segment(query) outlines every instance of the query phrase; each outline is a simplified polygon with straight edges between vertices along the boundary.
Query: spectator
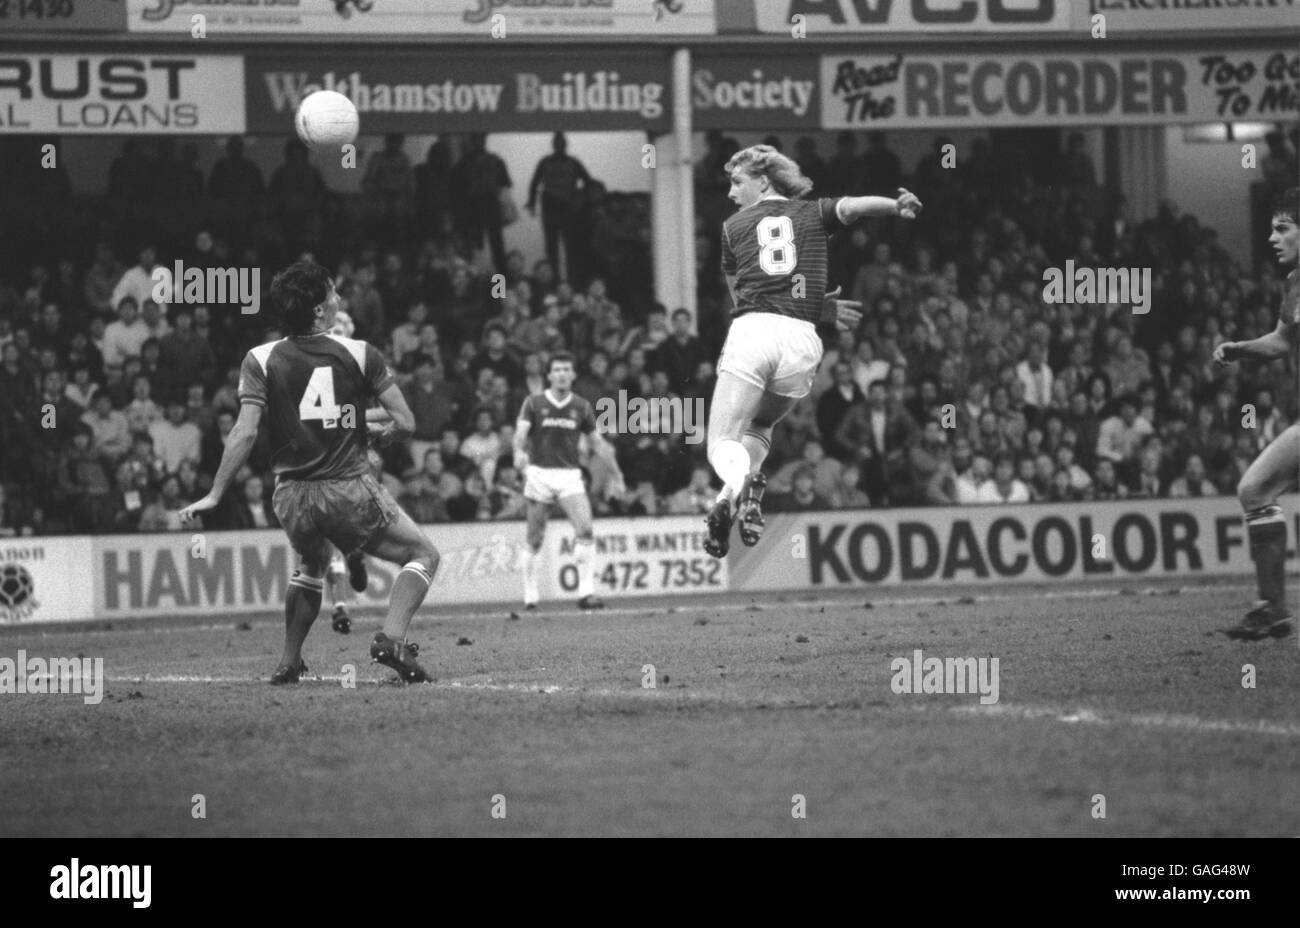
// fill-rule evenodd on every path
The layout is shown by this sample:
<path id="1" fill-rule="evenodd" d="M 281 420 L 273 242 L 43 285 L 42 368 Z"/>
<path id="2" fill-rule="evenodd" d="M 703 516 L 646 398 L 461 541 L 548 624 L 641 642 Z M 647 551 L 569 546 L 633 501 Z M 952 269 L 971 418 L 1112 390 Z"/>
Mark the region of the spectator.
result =
<path id="1" fill-rule="evenodd" d="M 213 384 L 216 372 L 216 359 L 209 342 L 198 335 L 193 326 L 194 315 L 190 308 L 183 306 L 177 309 L 175 316 L 175 328 L 160 339 L 159 386 L 161 396 L 169 400 L 179 397 L 186 386 L 196 382 L 205 385 Z"/>
<path id="2" fill-rule="evenodd" d="M 152 398 L 152 384 L 148 377 L 139 374 L 132 382 L 133 397 L 125 412 L 132 436 L 142 433 L 150 433 L 152 425 L 163 418 L 163 410 Z"/>
<path id="3" fill-rule="evenodd" d="M 1206 477 L 1204 464 L 1199 455 L 1191 454 L 1186 460 L 1182 474 L 1171 482 L 1168 493 L 1170 497 L 1177 498 L 1211 496 L 1216 495 L 1216 488 Z"/>
<path id="4" fill-rule="evenodd" d="M 83 413 L 89 409 L 100 389 L 98 384 L 91 381 L 89 368 L 81 364 L 74 369 L 72 382 L 67 384 L 64 391 L 65 398 L 76 406 Z"/>
<path id="5" fill-rule="evenodd" d="M 863 180 L 863 166 L 856 152 L 856 141 L 852 132 L 844 131 L 837 136 L 836 145 L 836 153 L 828 162 L 828 181 L 827 196 L 857 196 L 865 193 L 865 186 Z"/>
<path id="6" fill-rule="evenodd" d="M 385 134 L 383 149 L 371 154 L 367 161 L 362 188 L 369 201 L 371 219 L 376 237 L 389 241 L 397 241 L 405 234 L 415 193 L 415 172 L 410 160 L 403 150 L 404 136 L 398 133 Z"/>
<path id="7" fill-rule="evenodd" d="M 0 484 L 0 537 L 30 536 L 35 533 L 28 513 L 24 511 L 21 505 L 11 500 L 4 484 Z"/>
<path id="8" fill-rule="evenodd" d="M 258 475 L 252 475 L 244 479 L 237 494 L 230 494 L 222 501 L 220 527 L 227 530 L 246 530 L 260 528 L 279 528 L 279 522 L 267 497 L 263 480 Z"/>
<path id="9" fill-rule="evenodd" d="M 199 466 L 201 472 L 210 476 L 215 476 L 229 435 L 236 420 L 236 414 L 228 409 L 219 409 L 216 415 L 215 428 L 207 433 L 202 439 Z"/>
<path id="10" fill-rule="evenodd" d="M 1062 160 L 1062 181 L 1067 188 L 1086 190 L 1096 186 L 1096 174 L 1093 162 L 1085 149 L 1085 139 L 1082 133 L 1073 132 L 1068 135 L 1067 148 Z"/>
<path id="11" fill-rule="evenodd" d="M 244 156 L 244 144 L 242 138 L 233 135 L 227 141 L 224 155 L 213 167 L 208 183 L 208 187 L 213 206 L 212 215 L 216 232 L 231 242 L 242 242 L 264 201 L 265 186 L 260 169 Z"/>
<path id="12" fill-rule="evenodd" d="M 1113 358 L 1104 365 L 1104 370 L 1115 393 L 1120 394 L 1136 392 L 1144 381 L 1150 377 L 1150 363 L 1145 351 L 1133 348 L 1132 339 L 1126 334 L 1121 334 L 1115 342 Z"/>
<path id="13" fill-rule="evenodd" d="M 450 223 L 452 197 L 451 184 L 453 163 L 447 144 L 441 139 L 430 145 L 424 162 L 415 167 L 415 216 L 418 232 L 423 236 L 435 236 L 443 233 Z"/>
<path id="14" fill-rule="evenodd" d="M 91 410 L 83 414 L 80 421 L 91 430 L 92 448 L 108 463 L 112 463 L 128 452 L 130 444 L 130 429 L 126 416 L 121 412 L 113 408 L 110 397 L 104 393 L 99 393 L 93 401 Z"/>
<path id="15" fill-rule="evenodd" d="M 85 276 L 83 288 L 83 294 L 86 305 L 92 310 L 102 314 L 112 313 L 116 305 L 113 301 L 113 294 L 117 284 L 126 271 L 116 259 L 110 245 L 106 242 L 101 241 L 96 244 L 95 257 Z"/>
<path id="16" fill-rule="evenodd" d="M 551 265 L 564 281 L 573 279 L 582 260 L 575 261 L 576 251 L 580 248 L 575 231 L 584 189 L 592 180 L 582 163 L 567 153 L 567 142 L 563 133 L 557 131 L 552 138 L 552 153 L 540 160 L 530 182 L 526 207 L 530 215 L 535 215 L 540 192 L 542 223 L 546 254 Z M 564 245 L 566 263 L 561 265 L 559 253 L 561 239 Z"/>
<path id="17" fill-rule="evenodd" d="M 475 464 L 461 453 L 461 441 L 457 429 L 448 428 L 443 431 L 439 450 L 442 463 L 447 472 L 454 475 L 463 481 L 468 475 L 476 469 Z"/>
<path id="18" fill-rule="evenodd" d="M 406 322 L 392 330 L 391 337 L 393 357 L 399 368 L 405 368 L 407 356 L 421 351 L 423 347 L 421 332 L 428 318 L 430 308 L 421 301 L 413 304 L 407 309 Z M 430 326 L 433 330 L 433 339 L 435 347 L 437 343 L 436 328 Z"/>
<path id="19" fill-rule="evenodd" d="M 464 522 L 491 519 L 491 505 L 483 475 L 477 471 L 470 474 L 466 479 L 461 494 L 447 501 L 447 509 L 452 522 Z"/>
<path id="20" fill-rule="evenodd" d="M 1127 468 L 1133 471 L 1142 441 L 1154 431 L 1150 423 L 1138 416 L 1137 399 L 1131 395 L 1124 395 L 1118 402 L 1118 412 L 1101 423 L 1096 449 L 1097 458 L 1106 458 L 1113 462 L 1122 478 Z"/>
<path id="21" fill-rule="evenodd" d="M 828 500 L 835 496 L 844 467 L 839 461 L 826 455 L 820 442 L 811 439 L 804 445 L 801 458 L 787 463 L 768 480 L 768 491 L 777 494 L 786 494 L 792 492 L 795 475 L 805 470 L 811 470 L 814 479 L 813 490 L 821 497 Z"/>
<path id="22" fill-rule="evenodd" d="M 452 205 L 459 227 L 465 230 L 468 242 L 476 250 L 480 247 L 486 232 L 493 266 L 502 273 L 506 270 L 501 199 L 503 191 L 513 187 L 505 164 L 498 156 L 486 150 L 486 135 L 477 133 L 468 136 L 465 153 L 452 172 Z"/>
<path id="23" fill-rule="evenodd" d="M 846 192 L 856 195 L 874 194 L 894 198 L 903 181 L 900 160 L 887 146 L 885 133 L 878 131 L 868 133 L 868 147 L 862 158 L 863 171 L 865 176 L 865 184 L 863 188 Z"/>
<path id="24" fill-rule="evenodd" d="M 152 243 L 145 243 L 139 248 L 137 264 L 125 271 L 114 287 L 110 297 L 110 306 L 120 308 L 123 300 L 129 297 L 137 309 L 144 306 L 147 301 L 154 300 L 156 293 L 171 295 L 172 289 L 172 275 L 170 270 L 158 263 L 155 248 Z"/>
<path id="25" fill-rule="evenodd" d="M 105 328 L 102 353 L 106 369 L 121 369 L 128 358 L 139 357 L 144 343 L 150 336 L 149 328 L 138 316 L 138 305 L 133 297 L 127 296 L 118 303 L 118 319 Z"/>
<path id="26" fill-rule="evenodd" d="M 102 456 L 94 446 L 94 432 L 88 425 L 78 422 L 74 429 L 71 444 L 61 452 L 58 467 L 61 494 L 70 516 L 69 529 L 76 533 L 98 533 L 110 531 L 112 524 L 112 509 L 109 498 L 113 488 Z"/>
<path id="27" fill-rule="evenodd" d="M 499 520 L 511 520 L 525 518 L 526 502 L 519 486 L 519 475 L 511 463 L 497 466 L 494 477 L 493 487 L 489 495 L 489 508 L 492 519 Z"/>
<path id="28" fill-rule="evenodd" d="M 185 528 L 180 518 L 179 512 L 185 504 L 180 495 L 180 485 L 177 476 L 171 475 L 162 480 L 159 495 L 146 504 L 140 518 L 139 530 L 143 532 L 159 532 L 180 531 Z M 259 478 L 249 478 L 255 480 Z"/>
<path id="29" fill-rule="evenodd" d="M 427 452 L 439 444 L 443 432 L 455 418 L 457 407 L 452 391 L 443 378 L 442 368 L 424 355 L 415 370 L 414 380 L 402 389 L 415 420 L 415 424 L 410 446 L 411 457 L 418 462 L 422 462 Z"/>
<path id="30" fill-rule="evenodd" d="M 522 367 L 509 353 L 506 346 L 507 333 L 504 327 L 498 324 L 491 324 L 486 328 L 484 348 L 474 359 L 470 367 L 470 372 L 477 382 L 484 368 L 489 368 L 498 375 L 504 376 L 512 388 L 521 384 L 523 377 Z"/>
<path id="31" fill-rule="evenodd" d="M 978 492 L 977 501 L 981 503 L 1021 503 L 1028 502 L 1030 498 L 1028 489 L 1023 482 L 1016 478 L 1013 460 L 1009 455 L 1000 455 L 994 464 L 993 479 L 983 483 Z"/>
<path id="32" fill-rule="evenodd" d="M 1090 488 L 1092 484 L 1092 477 L 1081 467 L 1075 461 L 1073 445 L 1063 444 L 1056 451 L 1056 457 L 1055 461 L 1057 472 L 1064 472 L 1068 475 L 1072 490 L 1081 498 Z"/>
<path id="33" fill-rule="evenodd" d="M 318 247 L 321 237 L 321 224 L 327 191 L 320 171 L 310 163 L 307 146 L 292 136 L 285 144 L 283 162 L 272 173 L 268 189 L 268 203 L 271 212 L 278 224 L 285 250 L 291 255 Z"/>
<path id="34" fill-rule="evenodd" d="M 1165 495 L 1162 491 L 1162 482 L 1160 476 L 1160 455 L 1155 449 L 1145 449 L 1140 453 L 1139 462 L 1139 470 L 1132 484 L 1131 498 L 1159 498 Z"/>
<path id="35" fill-rule="evenodd" d="M 422 470 L 408 478 L 398 496 L 400 504 L 406 509 L 417 524 L 446 523 L 451 520 L 438 486 L 443 477 L 439 452 L 431 449 L 426 454 Z M 461 483 L 455 479 L 455 494 L 460 493 Z"/>
<path id="36" fill-rule="evenodd" d="M 1016 376 L 1024 388 L 1024 401 L 1029 405 L 1045 409 L 1052 404 L 1052 394 L 1054 383 L 1053 372 L 1046 362 L 1046 348 L 1041 342 L 1032 342 L 1029 347 L 1027 357 L 1016 366 Z"/>
<path id="37" fill-rule="evenodd" d="M 186 417 L 186 406 L 179 402 L 168 403 L 165 419 L 154 421 L 148 428 L 156 452 L 165 472 L 174 474 L 179 468 L 183 460 L 199 461 L 201 455 L 201 434 L 199 428 Z"/>
<path id="38" fill-rule="evenodd" d="M 692 470 L 690 483 L 667 498 L 665 510 L 667 514 L 686 515 L 701 515 L 707 513 L 716 500 L 717 492 L 711 485 L 712 475 L 708 467 L 697 467 Z"/>
<path id="39" fill-rule="evenodd" d="M 798 470 L 793 477 L 791 491 L 786 494 L 779 494 L 771 496 L 766 508 L 773 512 L 800 512 L 825 511 L 831 508 L 829 501 L 815 492 L 815 477 L 812 469 L 805 467 Z"/>
<path id="40" fill-rule="evenodd" d="M 913 441 L 916 425 L 904 409 L 887 408 L 884 382 L 876 381 L 870 385 L 865 404 L 851 407 L 836 432 L 836 443 L 848 449 L 863 471 L 863 487 L 874 506 L 886 505 L 893 486 L 903 482 L 896 479 L 905 465 L 907 452 Z"/>

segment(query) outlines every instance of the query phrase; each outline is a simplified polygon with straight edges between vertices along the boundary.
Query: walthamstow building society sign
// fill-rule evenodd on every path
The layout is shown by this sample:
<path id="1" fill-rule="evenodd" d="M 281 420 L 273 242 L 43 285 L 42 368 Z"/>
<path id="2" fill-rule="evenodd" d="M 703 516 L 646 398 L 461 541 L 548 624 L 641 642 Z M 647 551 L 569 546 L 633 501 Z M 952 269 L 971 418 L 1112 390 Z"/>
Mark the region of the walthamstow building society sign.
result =
<path id="1" fill-rule="evenodd" d="M 345 94 L 358 106 L 363 132 L 555 131 L 559 130 L 634 129 L 662 132 L 670 128 L 670 98 L 667 53 L 648 52 L 642 55 L 584 54 L 569 61 L 530 56 L 352 54 L 322 56 L 248 55 L 247 62 L 249 132 L 258 133 L 283 132 L 301 99 L 315 90 L 328 89 Z"/>

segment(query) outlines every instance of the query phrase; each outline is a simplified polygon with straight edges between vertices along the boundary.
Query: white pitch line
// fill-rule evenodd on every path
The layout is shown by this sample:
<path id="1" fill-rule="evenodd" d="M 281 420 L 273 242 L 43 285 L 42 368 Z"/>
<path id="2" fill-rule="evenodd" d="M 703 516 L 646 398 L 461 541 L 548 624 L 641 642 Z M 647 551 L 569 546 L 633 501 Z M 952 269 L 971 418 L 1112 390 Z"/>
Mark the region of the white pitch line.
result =
<path id="1" fill-rule="evenodd" d="M 1300 725 L 1267 721 L 1249 722 L 1237 720 L 1205 719 L 1193 715 L 1102 713 L 1087 709 L 1066 710 L 1060 707 L 1004 705 L 954 707 L 947 711 L 968 716 L 1025 720 L 1046 719 L 1067 725 L 1116 725 L 1209 733 L 1240 733 L 1274 735 L 1289 738 L 1300 738 Z"/>
<path id="2" fill-rule="evenodd" d="M 625 691 L 599 690 L 553 684 L 496 683 L 449 680 L 424 685 L 440 689 L 501 691 L 506 692 L 537 693 L 547 695 L 562 692 L 608 695 Z M 267 684 L 266 678 L 224 676 L 169 674 L 136 676 L 107 677 L 105 682 L 124 684 L 175 683 L 196 684 Z M 302 682 L 330 682 L 342 684 L 345 678 L 340 675 L 309 675 L 302 678 Z M 379 679 L 357 678 L 352 682 L 368 685 L 396 684 L 396 679 Z"/>
<path id="3" fill-rule="evenodd" d="M 1272 735 L 1287 738 L 1300 738 L 1300 724 L 1264 721 L 1248 722 L 1238 720 L 1206 719 L 1189 715 L 1115 713 L 1100 713 L 1086 708 L 1066 709 L 1060 707 L 1008 705 L 989 705 L 951 707 L 944 711 L 965 716 L 1022 720 L 1048 720 L 1070 725 L 1116 725 L 1208 733 L 1239 733 Z M 643 698 L 648 694 L 660 694 L 677 698 L 727 701 L 725 697 L 685 693 L 677 690 L 588 688 L 550 683 L 498 683 L 475 681 L 446 680 L 422 685 L 445 690 L 474 690 L 552 695 L 556 693 Z M 106 682 L 119 683 L 266 684 L 262 678 L 162 674 L 143 677 L 109 677 Z M 337 674 L 305 677 L 303 682 L 325 682 L 342 683 L 343 677 Z M 357 679 L 358 684 L 377 685 L 396 682 L 391 680 Z M 773 709 L 782 709 L 781 703 L 770 703 Z M 918 711 L 931 711 L 928 707 L 918 706 Z"/>

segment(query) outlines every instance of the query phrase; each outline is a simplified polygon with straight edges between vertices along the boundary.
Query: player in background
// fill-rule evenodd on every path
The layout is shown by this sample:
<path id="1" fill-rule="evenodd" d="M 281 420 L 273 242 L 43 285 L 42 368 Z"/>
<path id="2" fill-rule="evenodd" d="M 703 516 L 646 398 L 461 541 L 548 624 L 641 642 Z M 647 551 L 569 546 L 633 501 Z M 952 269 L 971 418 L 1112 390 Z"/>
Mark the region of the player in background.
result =
<path id="1" fill-rule="evenodd" d="M 369 651 L 374 660 L 395 670 L 405 683 L 423 682 L 431 679 L 416 660 L 418 647 L 405 641 L 410 621 L 426 595 L 439 563 L 438 551 L 371 473 L 366 451 L 371 435 L 381 440 L 413 432 L 414 418 L 380 352 L 365 342 L 328 334 L 335 323 L 340 299 L 325 268 L 303 260 L 280 271 L 271 284 L 271 298 L 287 337 L 248 350 L 241 367 L 239 390 L 240 411 L 209 493 L 181 511 L 182 520 L 189 523 L 197 514 L 215 507 L 248 457 L 265 413 L 277 483 L 272 504 L 299 559 L 285 598 L 286 631 L 282 658 L 271 678 L 272 685 L 296 683 L 306 668 L 300 651 L 321 606 L 323 579 L 332 545 L 343 551 L 360 551 L 402 566 L 395 578 L 383 630 L 375 635 Z M 377 396 L 381 409 L 367 410 L 368 402 Z"/>
<path id="2" fill-rule="evenodd" d="M 566 352 L 556 352 L 547 361 L 548 390 L 524 400 L 514 434 L 514 460 L 517 471 L 525 476 L 526 548 L 524 559 L 524 609 L 535 610 L 539 599 L 539 556 L 552 503 L 560 504 L 576 533 L 575 556 L 577 560 L 579 607 L 585 610 L 605 608 L 594 592 L 592 512 L 579 464 L 579 439 L 586 433 L 593 453 L 601 458 L 616 475 L 610 490 L 616 494 L 627 491 L 611 445 L 598 433 L 592 404 L 571 390 L 575 378 L 574 357 Z"/>
<path id="3" fill-rule="evenodd" d="M 1286 529 L 1284 513 L 1277 502 L 1279 496 L 1300 489 L 1300 422 L 1287 428 L 1264 449 L 1243 475 L 1238 487 L 1238 496 L 1245 514 L 1251 557 L 1254 562 L 1260 599 L 1239 624 L 1225 630 L 1230 638 L 1250 640 L 1287 636 L 1292 630 L 1292 617 L 1286 603 L 1285 586 Z M 1221 343 L 1214 351 L 1213 363 L 1220 368 L 1239 360 L 1270 361 L 1294 352 L 1300 340 L 1300 219 L 1300 188 L 1292 188 L 1281 194 L 1272 210 L 1270 242 L 1283 266 L 1291 268 L 1285 282 L 1278 324 L 1272 332 L 1251 340 Z"/>
<path id="4" fill-rule="evenodd" d="M 351 599 L 348 593 L 349 587 L 357 593 L 363 592 L 369 583 L 363 552 L 357 551 L 347 557 L 332 545 L 332 556 L 326 570 L 324 585 L 329 594 L 332 611 L 331 629 L 338 634 L 349 634 L 351 630 L 351 619 L 346 606 Z M 335 322 L 329 333 L 350 339 L 354 333 L 355 326 L 349 314 L 340 308 L 335 315 Z"/>
<path id="5" fill-rule="evenodd" d="M 728 553 L 731 524 L 738 518 L 741 541 L 749 547 L 757 543 L 763 530 L 761 499 L 767 480 L 760 470 L 769 450 L 773 426 L 809 393 L 824 350 L 818 325 L 847 328 L 860 318 L 857 304 L 834 299 L 839 290 L 827 293 L 827 236 L 866 217 L 895 215 L 913 219 L 922 207 L 916 196 L 900 188 L 898 199 L 870 196 L 799 200 L 813 188 L 796 163 L 766 144 L 738 151 L 724 166 L 731 185 L 728 197 L 740 207 L 723 225 L 722 264 L 734 304 L 733 319 L 720 356 L 709 416 L 707 457 L 724 486 L 707 518 L 706 552 L 719 559 Z"/>

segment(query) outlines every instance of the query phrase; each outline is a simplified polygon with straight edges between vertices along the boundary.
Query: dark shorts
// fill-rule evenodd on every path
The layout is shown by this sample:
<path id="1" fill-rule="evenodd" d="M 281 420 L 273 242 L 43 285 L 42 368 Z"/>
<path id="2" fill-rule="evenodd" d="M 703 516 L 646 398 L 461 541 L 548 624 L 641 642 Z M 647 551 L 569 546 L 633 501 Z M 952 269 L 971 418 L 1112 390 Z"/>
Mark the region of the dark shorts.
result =
<path id="1" fill-rule="evenodd" d="M 361 549 L 379 533 L 398 518 L 400 510 L 390 493 L 369 473 L 361 476 L 335 480 L 301 480 L 283 479 L 278 481 L 272 499 L 274 510 L 295 551 L 301 556 L 328 555 L 323 542 L 328 541 L 346 555 Z"/>

